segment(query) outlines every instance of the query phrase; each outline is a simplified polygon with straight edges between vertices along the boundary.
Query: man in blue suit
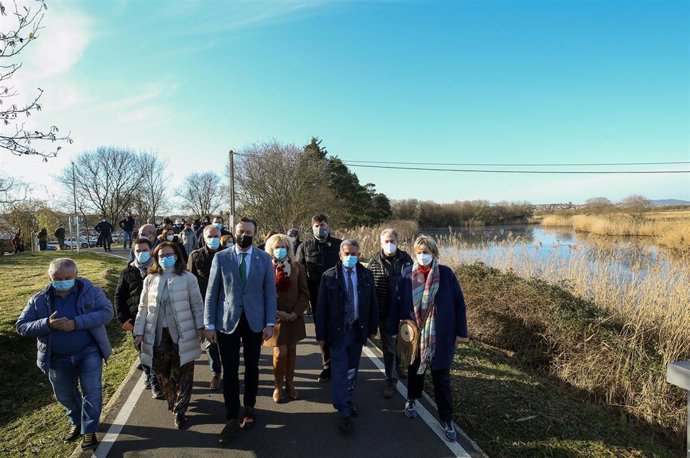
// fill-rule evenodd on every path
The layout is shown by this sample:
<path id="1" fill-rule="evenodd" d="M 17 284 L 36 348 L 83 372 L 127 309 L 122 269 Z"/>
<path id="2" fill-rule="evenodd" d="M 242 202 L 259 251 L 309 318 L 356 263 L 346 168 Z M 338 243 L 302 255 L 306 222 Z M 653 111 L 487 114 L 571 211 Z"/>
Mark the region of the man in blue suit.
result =
<path id="1" fill-rule="evenodd" d="M 255 407 L 259 376 L 258 366 L 262 341 L 271 337 L 277 314 L 275 281 L 273 265 L 270 255 L 252 246 L 252 242 L 257 229 L 256 221 L 243 217 L 235 228 L 236 246 L 219 252 L 213 257 L 205 300 L 204 316 L 206 340 L 218 343 L 224 374 L 223 391 L 226 410 L 226 425 L 219 436 L 219 442 L 226 443 L 235 440 L 240 428 L 249 429 L 255 424 Z M 243 349 L 245 370 L 244 385 L 244 418 L 240 424 L 238 417 L 240 408 L 239 361 L 240 345 Z"/>
<path id="2" fill-rule="evenodd" d="M 328 348 L 330 352 L 331 375 L 333 394 L 333 406 L 339 411 L 339 428 L 344 433 L 348 433 L 351 428 L 350 418 L 357 415 L 357 410 L 352 400 L 356 383 L 362 348 L 368 337 L 374 335 L 378 327 L 378 307 L 374 280 L 371 272 L 358 262 L 359 252 L 359 243 L 355 240 L 345 240 L 341 243 L 339 253 L 340 261 L 333 267 L 324 272 L 321 280 L 315 316 L 316 338 L 323 349 Z"/>

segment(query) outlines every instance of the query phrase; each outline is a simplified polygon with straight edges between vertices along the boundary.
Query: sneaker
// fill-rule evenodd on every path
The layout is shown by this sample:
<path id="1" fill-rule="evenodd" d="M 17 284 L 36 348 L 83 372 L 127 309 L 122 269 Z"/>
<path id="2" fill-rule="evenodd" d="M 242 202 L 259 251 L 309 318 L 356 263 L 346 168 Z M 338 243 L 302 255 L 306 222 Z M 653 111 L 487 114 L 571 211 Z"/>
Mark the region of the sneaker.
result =
<path id="1" fill-rule="evenodd" d="M 327 369 L 323 369 L 317 378 L 317 380 L 321 383 L 325 383 L 329 381 L 331 377 L 331 369 L 329 368 L 325 368 Z"/>
<path id="2" fill-rule="evenodd" d="M 149 379 L 150 378 L 145 378 L 144 383 L 144 388 L 148 390 L 151 389 L 151 383 Z"/>
<path id="3" fill-rule="evenodd" d="M 79 425 L 72 425 L 68 433 L 63 437 L 63 441 L 66 442 L 70 442 L 75 440 L 80 437 L 80 432 L 81 426 Z"/>
<path id="4" fill-rule="evenodd" d="M 212 380 L 211 378 L 210 385 L 210 389 L 215 391 L 219 389 L 220 388 L 221 380 L 221 375 L 218 373 L 213 373 Z"/>
<path id="5" fill-rule="evenodd" d="M 391 381 L 387 381 L 385 386 L 383 390 L 383 397 L 387 399 L 389 399 L 393 397 L 395 393 L 395 383 Z"/>
<path id="6" fill-rule="evenodd" d="M 95 433 L 86 433 L 83 437 L 81 445 L 81 449 L 84 450 L 91 450 L 97 447 L 98 443 Z"/>
<path id="7" fill-rule="evenodd" d="M 182 429 L 185 425 L 187 421 L 185 414 L 181 412 L 178 412 L 174 414 L 174 425 L 175 425 L 177 429 Z"/>
<path id="8" fill-rule="evenodd" d="M 450 442 L 456 442 L 457 438 L 457 433 L 452 424 L 453 423 L 446 422 L 442 422 L 441 424 L 442 430 L 443 428 L 445 438 Z"/>
<path id="9" fill-rule="evenodd" d="M 152 385 L 151 390 L 151 395 L 153 399 L 162 399 L 164 398 L 164 394 L 159 386 L 155 385 Z"/>
<path id="10" fill-rule="evenodd" d="M 417 418 L 416 404 L 416 400 L 407 400 L 405 404 L 404 412 L 407 417 L 412 419 Z"/>

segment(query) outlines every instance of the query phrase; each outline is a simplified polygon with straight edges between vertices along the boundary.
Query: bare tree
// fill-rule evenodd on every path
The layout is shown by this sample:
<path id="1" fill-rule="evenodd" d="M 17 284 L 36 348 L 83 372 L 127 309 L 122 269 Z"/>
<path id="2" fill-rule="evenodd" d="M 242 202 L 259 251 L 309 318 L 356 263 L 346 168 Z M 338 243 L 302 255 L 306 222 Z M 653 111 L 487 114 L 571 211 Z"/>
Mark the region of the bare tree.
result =
<path id="1" fill-rule="evenodd" d="M 26 104 L 11 103 L 11 99 L 19 95 L 17 90 L 9 82 L 22 65 L 13 61 L 29 44 L 38 38 L 38 34 L 47 8 L 45 0 L 36 0 L 33 8 L 21 6 L 14 0 L 12 6 L 11 11 L 0 1 L 0 59 L 0 119 L 2 123 L 0 127 L 0 148 L 18 156 L 29 155 L 39 155 L 45 157 L 55 157 L 61 148 L 60 146 L 47 150 L 38 150 L 33 143 L 49 142 L 52 144 L 63 141 L 72 142 L 71 136 L 58 136 L 58 127 L 52 126 L 45 132 L 26 128 L 24 120 L 37 111 L 41 111 L 42 107 L 40 102 L 43 92 L 42 88 L 37 88 L 38 93 Z"/>
<path id="2" fill-rule="evenodd" d="M 296 225 L 303 225 L 313 214 L 328 211 L 333 205 L 335 201 L 332 191 L 324 184 L 327 176 L 326 162 L 313 160 L 304 153 L 304 149 L 291 144 L 286 145 L 275 141 L 268 143 L 255 144 L 243 150 L 236 168 L 236 178 L 238 186 L 238 199 L 245 214 L 254 216 L 264 228 L 283 232 Z"/>
<path id="3" fill-rule="evenodd" d="M 142 177 L 141 185 L 133 200 L 132 209 L 134 213 L 139 217 L 142 223 L 148 220 L 155 220 L 155 216 L 168 209 L 169 197 L 167 190 L 166 182 L 169 177 L 167 170 L 168 164 L 167 160 L 159 158 L 156 153 L 149 153 L 145 152 L 140 154 L 138 161 Z"/>
<path id="4" fill-rule="evenodd" d="M 613 209 L 613 204 L 608 198 L 604 197 L 597 197 L 586 200 L 585 204 L 588 211 L 594 214 L 602 214 L 607 212 Z"/>
<path id="5" fill-rule="evenodd" d="M 624 211 L 629 218 L 636 222 L 643 222 L 646 218 L 647 214 L 651 209 L 651 202 L 643 196 L 639 195 L 631 195 L 626 197 L 619 203 L 619 207 Z"/>
<path id="6" fill-rule="evenodd" d="M 140 157 L 137 153 L 131 150 L 114 147 L 100 147 L 95 151 L 82 153 L 75 159 L 75 182 L 77 194 L 83 197 L 84 211 L 92 211 L 108 219 L 111 223 L 115 223 L 127 210 L 131 208 L 143 180 L 142 168 L 139 161 Z M 57 179 L 72 190 L 73 178 L 72 168 L 68 166 Z"/>
<path id="7" fill-rule="evenodd" d="M 7 206 L 23 201 L 28 198 L 29 187 L 28 185 L 14 178 L 3 175 L 0 175 L 0 209 Z"/>
<path id="8" fill-rule="evenodd" d="M 184 184 L 178 192 L 178 197 L 184 210 L 193 215 L 201 216 L 214 214 L 219 211 L 225 202 L 227 194 L 227 187 L 223 185 L 221 176 L 214 172 L 210 171 L 199 173 L 193 173 L 186 177 Z"/>

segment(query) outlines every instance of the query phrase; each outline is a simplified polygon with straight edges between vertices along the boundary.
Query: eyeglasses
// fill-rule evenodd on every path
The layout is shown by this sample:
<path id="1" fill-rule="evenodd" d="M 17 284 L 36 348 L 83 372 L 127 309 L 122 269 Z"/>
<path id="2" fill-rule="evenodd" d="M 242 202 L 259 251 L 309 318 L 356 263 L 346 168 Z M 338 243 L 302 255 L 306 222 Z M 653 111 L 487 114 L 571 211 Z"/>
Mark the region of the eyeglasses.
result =
<path id="1" fill-rule="evenodd" d="M 173 254 L 166 254 L 164 255 L 159 255 L 159 259 L 161 259 L 161 260 L 166 258 L 170 258 L 176 256 Z"/>

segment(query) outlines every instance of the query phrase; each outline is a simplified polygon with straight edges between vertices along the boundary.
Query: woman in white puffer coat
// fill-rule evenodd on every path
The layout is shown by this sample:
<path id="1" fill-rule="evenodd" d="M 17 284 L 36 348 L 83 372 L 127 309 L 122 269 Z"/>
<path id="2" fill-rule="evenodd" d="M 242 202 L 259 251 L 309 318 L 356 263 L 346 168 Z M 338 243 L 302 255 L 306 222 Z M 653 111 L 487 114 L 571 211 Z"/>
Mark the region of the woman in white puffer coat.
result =
<path id="1" fill-rule="evenodd" d="M 180 430 L 186 423 L 186 411 L 190 400 L 193 385 L 194 361 L 201 355 L 200 344 L 203 328 L 203 302 L 196 277 L 186 270 L 185 262 L 177 244 L 169 242 L 164 242 L 157 245 L 153 252 L 153 262 L 145 278 L 134 329 L 134 345 L 141 353 L 140 357 L 143 364 L 153 368 L 167 400 L 169 410 L 173 410 L 175 426 Z"/>

